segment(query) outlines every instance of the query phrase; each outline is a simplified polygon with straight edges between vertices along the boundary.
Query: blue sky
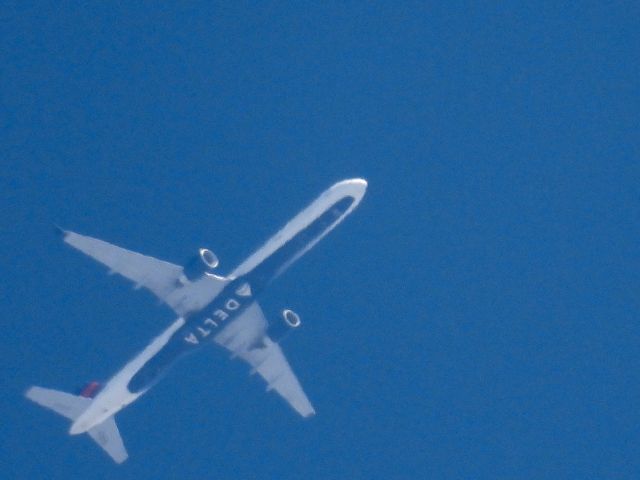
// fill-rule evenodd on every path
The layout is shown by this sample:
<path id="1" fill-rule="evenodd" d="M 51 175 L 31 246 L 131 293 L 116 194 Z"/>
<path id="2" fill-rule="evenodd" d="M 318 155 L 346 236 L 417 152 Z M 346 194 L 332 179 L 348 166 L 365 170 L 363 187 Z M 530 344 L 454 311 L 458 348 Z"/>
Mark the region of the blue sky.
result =
<path id="1" fill-rule="evenodd" d="M 612 478 L 638 478 L 639 316 L 638 99 L 639 7 L 635 2 L 528 3 L 426 2 L 332 3 L 193 2 L 184 5 L 14 2 L 4 8 L 1 89 L 0 264 L 3 270 L 0 463 L 7 478 L 398 478 Z M 290 306 L 302 315 L 304 326 L 283 345 L 319 415 L 302 421 L 242 365 L 213 348 L 185 359 L 156 388 L 117 417 L 131 459 L 119 468 L 86 438 L 68 437 L 66 421 L 25 401 L 22 394 L 32 384 L 72 391 L 92 380 L 105 380 L 174 319 L 170 311 L 60 243 L 51 231 L 53 223 L 176 263 L 185 262 L 200 246 L 214 249 L 227 272 L 315 196 L 337 180 L 357 176 L 369 179 L 369 191 L 357 212 L 280 279 L 263 303 L 266 313 Z"/>

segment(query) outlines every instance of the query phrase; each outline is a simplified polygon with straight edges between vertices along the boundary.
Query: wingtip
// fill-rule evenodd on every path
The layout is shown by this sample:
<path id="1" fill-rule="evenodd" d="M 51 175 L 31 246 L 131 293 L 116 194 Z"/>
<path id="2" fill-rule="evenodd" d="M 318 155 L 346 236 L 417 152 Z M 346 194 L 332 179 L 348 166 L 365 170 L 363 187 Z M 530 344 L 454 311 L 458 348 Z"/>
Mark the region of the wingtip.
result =
<path id="1" fill-rule="evenodd" d="M 30 386 L 26 391 L 25 389 L 24 395 L 26 398 L 31 400 L 33 396 L 33 394 L 36 388 L 35 386 Z"/>
<path id="2" fill-rule="evenodd" d="M 63 238 L 67 237 L 68 231 L 65 230 L 58 225 L 53 223 L 54 231 L 56 234 L 57 235 Z"/>

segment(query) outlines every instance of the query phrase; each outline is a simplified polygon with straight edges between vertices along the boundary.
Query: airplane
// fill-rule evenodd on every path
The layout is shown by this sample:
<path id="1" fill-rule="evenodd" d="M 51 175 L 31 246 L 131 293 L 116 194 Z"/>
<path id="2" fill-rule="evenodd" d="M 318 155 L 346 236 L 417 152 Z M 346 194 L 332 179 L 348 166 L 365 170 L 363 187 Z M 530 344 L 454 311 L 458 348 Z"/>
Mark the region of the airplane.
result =
<path id="1" fill-rule="evenodd" d="M 227 276 L 217 275 L 218 257 L 211 251 L 202 247 L 183 267 L 119 247 L 98 239 L 59 229 L 65 243 L 108 267 L 110 273 L 117 273 L 134 282 L 136 288 L 146 288 L 178 314 L 176 320 L 135 356 L 101 388 L 97 382 L 91 382 L 77 395 L 36 386 L 29 388 L 25 394 L 28 399 L 71 420 L 69 435 L 87 434 L 117 463 L 125 462 L 128 456 L 114 419 L 115 414 L 147 392 L 177 359 L 209 343 L 218 345 L 249 364 L 252 374 L 258 373 L 267 382 L 267 391 L 274 390 L 302 417 L 313 416 L 315 411 L 288 363 L 278 343 L 287 333 L 301 325 L 301 318 L 293 310 L 284 309 L 278 322 L 268 322 L 257 300 L 271 283 L 334 228 L 356 208 L 366 192 L 367 182 L 359 177 L 338 182 L 326 190 Z"/>

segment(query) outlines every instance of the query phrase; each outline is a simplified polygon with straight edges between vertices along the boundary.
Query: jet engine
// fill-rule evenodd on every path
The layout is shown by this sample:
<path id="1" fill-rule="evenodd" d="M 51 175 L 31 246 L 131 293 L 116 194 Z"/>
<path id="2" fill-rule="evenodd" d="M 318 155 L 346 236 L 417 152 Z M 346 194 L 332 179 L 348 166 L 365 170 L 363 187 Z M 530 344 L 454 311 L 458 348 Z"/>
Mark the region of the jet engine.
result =
<path id="1" fill-rule="evenodd" d="M 301 326 L 301 318 L 297 313 L 290 309 L 284 309 L 279 317 L 278 321 L 272 324 L 269 329 L 269 335 L 273 341 L 279 343 L 287 336 L 290 331 Z"/>
<path id="2" fill-rule="evenodd" d="M 301 320 L 298 314 L 292 310 L 288 309 L 284 309 L 282 312 L 282 318 L 286 325 L 291 328 L 298 328 L 301 324 Z"/>
<path id="3" fill-rule="evenodd" d="M 183 272 L 186 278 L 190 281 L 194 281 L 201 277 L 206 273 L 212 273 L 219 263 L 217 256 L 210 250 L 204 248 L 200 248 L 197 255 L 192 258 L 183 268 Z"/>

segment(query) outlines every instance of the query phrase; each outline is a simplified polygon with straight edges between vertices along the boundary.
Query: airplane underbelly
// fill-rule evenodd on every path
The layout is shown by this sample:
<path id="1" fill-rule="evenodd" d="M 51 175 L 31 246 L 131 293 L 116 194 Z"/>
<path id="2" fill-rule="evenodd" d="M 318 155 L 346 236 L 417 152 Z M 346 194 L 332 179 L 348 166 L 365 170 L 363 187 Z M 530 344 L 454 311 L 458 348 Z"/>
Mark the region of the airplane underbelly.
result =
<path id="1" fill-rule="evenodd" d="M 310 249 L 343 220 L 360 203 L 366 188 L 366 181 L 359 179 L 352 179 L 335 184 L 292 219 L 280 230 L 232 272 L 230 276 L 235 278 L 246 275 L 250 272 L 257 274 L 251 281 L 262 280 L 268 282 L 278 275 Z"/>

